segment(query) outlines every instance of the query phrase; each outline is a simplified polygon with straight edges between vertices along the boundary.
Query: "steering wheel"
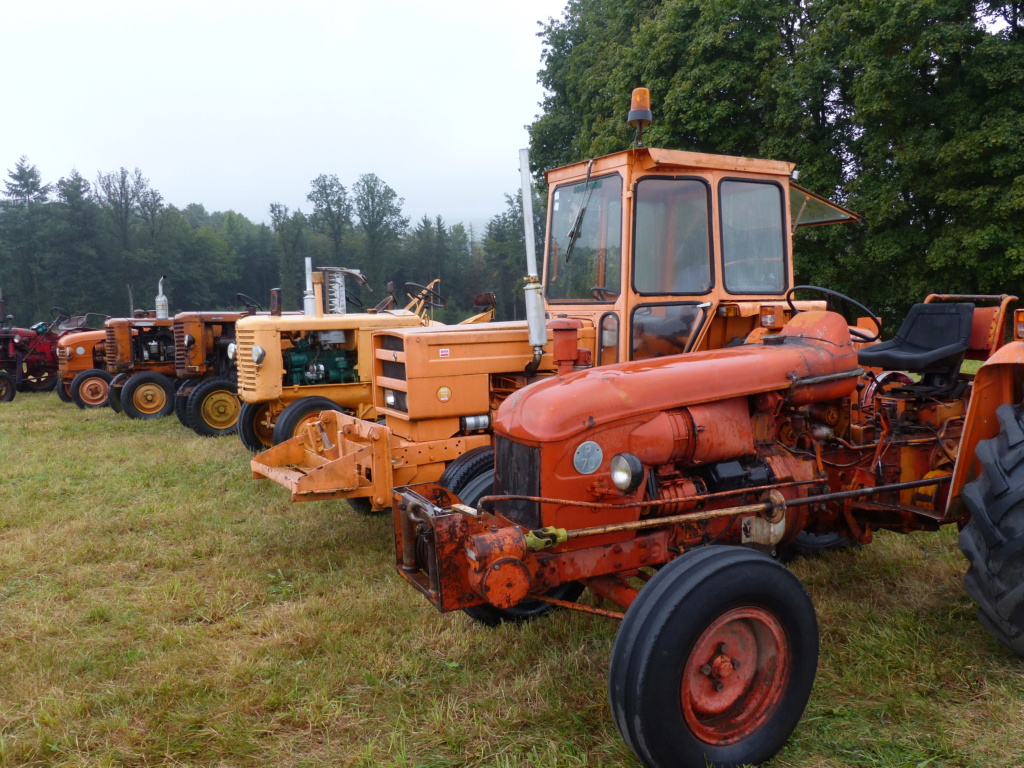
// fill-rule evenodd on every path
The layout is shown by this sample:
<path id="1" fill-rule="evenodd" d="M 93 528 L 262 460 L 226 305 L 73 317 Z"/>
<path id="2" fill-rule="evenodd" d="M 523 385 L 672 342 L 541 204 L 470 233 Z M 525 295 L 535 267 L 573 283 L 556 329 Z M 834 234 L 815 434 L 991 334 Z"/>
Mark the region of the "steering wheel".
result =
<path id="1" fill-rule="evenodd" d="M 346 300 L 350 303 L 356 307 L 361 308 L 364 306 L 362 301 L 354 294 L 346 290 Z"/>
<path id="2" fill-rule="evenodd" d="M 430 288 L 411 282 L 407 282 L 404 286 L 405 293 L 408 298 L 415 301 L 424 301 L 428 307 L 441 308 L 445 308 L 447 304 L 446 300 L 439 294 Z"/>
<path id="3" fill-rule="evenodd" d="M 863 330 L 850 326 L 850 334 L 861 341 L 870 342 L 878 340 L 881 335 L 882 320 L 870 310 L 863 305 L 842 293 L 818 286 L 808 285 L 798 285 L 791 288 L 787 291 L 785 297 L 791 311 L 795 314 L 800 312 L 793 302 L 793 296 L 797 290 L 809 290 L 818 292 L 830 297 L 839 299 L 862 311 L 871 318 L 879 330 L 873 335 Z"/>
<path id="4" fill-rule="evenodd" d="M 620 294 L 619 290 L 603 286 L 595 286 L 590 289 L 590 293 L 593 298 L 599 301 L 614 301 Z"/>
<path id="5" fill-rule="evenodd" d="M 262 306 L 256 301 L 247 295 L 239 292 L 235 294 L 237 300 L 246 306 L 255 306 L 259 312 L 263 310 Z"/>
<path id="6" fill-rule="evenodd" d="M 50 311 L 53 318 L 58 321 L 65 321 L 70 319 L 70 314 L 67 310 L 62 308 L 63 307 L 53 306 Z"/>

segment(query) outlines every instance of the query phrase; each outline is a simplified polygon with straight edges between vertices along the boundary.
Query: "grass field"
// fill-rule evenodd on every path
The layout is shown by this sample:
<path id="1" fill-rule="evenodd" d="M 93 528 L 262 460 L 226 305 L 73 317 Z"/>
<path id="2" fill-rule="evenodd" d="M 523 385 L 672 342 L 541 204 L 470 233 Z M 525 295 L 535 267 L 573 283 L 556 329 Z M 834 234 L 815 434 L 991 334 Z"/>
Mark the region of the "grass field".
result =
<path id="1" fill-rule="evenodd" d="M 393 572 L 390 518 L 357 516 L 341 502 L 292 505 L 279 486 L 249 479 L 248 454 L 235 437 L 204 439 L 184 430 L 174 418 L 134 422 L 107 409 L 85 412 L 47 395 L 20 394 L 0 411 L 0 766 L 636 766 L 635 760 L 614 729 L 606 704 L 606 667 L 617 626 L 607 619 L 562 611 L 525 626 L 486 629 L 462 614 L 440 615 Z M 774 768 L 857 766 L 1024 766 L 1024 664 L 982 630 L 960 582 L 966 565 L 956 547 L 956 530 L 905 537 L 879 534 L 871 546 L 792 566 L 814 598 L 822 631 L 822 656 L 811 702 L 791 742 L 771 764 Z"/>

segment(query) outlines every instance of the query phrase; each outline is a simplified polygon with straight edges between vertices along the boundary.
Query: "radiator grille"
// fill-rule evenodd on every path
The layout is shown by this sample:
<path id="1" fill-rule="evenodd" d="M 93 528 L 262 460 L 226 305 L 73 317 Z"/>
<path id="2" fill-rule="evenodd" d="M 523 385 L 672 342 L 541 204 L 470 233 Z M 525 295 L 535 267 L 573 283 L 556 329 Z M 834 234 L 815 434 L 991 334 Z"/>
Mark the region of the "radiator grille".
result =
<path id="1" fill-rule="evenodd" d="M 105 360 L 108 370 L 114 370 L 117 362 L 117 354 L 116 333 L 114 328 L 105 328 Z"/>
<path id="2" fill-rule="evenodd" d="M 247 391 L 251 393 L 255 392 L 256 386 L 257 368 L 252 359 L 252 351 L 254 344 L 254 332 L 236 328 L 236 353 L 235 358 L 238 374 L 238 390 L 240 394 Z"/>
<path id="3" fill-rule="evenodd" d="M 532 496 L 540 496 L 540 449 L 518 443 L 507 438 L 495 435 L 496 460 L 495 465 L 497 474 L 495 484 L 496 492 L 500 494 L 514 494 Z M 502 502 L 501 511 L 506 517 L 520 525 L 532 529 L 539 528 L 541 523 L 539 502 L 520 500 Z"/>
<path id="4" fill-rule="evenodd" d="M 185 336 L 185 332 L 183 324 L 176 321 L 173 326 L 173 332 L 175 352 L 175 372 L 180 378 L 187 374 L 188 365 L 187 352 L 184 341 Z"/>

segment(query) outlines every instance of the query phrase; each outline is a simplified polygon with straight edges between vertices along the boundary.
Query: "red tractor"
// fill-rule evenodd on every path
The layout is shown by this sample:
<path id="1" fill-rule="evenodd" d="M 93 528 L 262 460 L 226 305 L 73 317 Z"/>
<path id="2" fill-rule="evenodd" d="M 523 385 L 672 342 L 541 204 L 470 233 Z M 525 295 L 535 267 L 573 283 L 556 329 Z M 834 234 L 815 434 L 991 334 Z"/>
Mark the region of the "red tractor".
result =
<path id="1" fill-rule="evenodd" d="M 40 322 L 28 328 L 13 327 L 13 316 L 5 314 L 4 300 L 0 299 L 0 317 L 3 321 L 0 327 L 0 402 L 12 401 L 17 391 L 44 392 L 54 389 L 59 382 L 58 341 L 69 334 L 102 326 L 104 316 L 92 314 L 72 317 L 67 311 L 57 306 L 51 309 L 52 321 Z"/>
<path id="2" fill-rule="evenodd" d="M 773 557 L 804 534 L 868 544 L 877 528 L 904 533 L 958 525 L 961 548 L 971 563 L 965 582 L 983 625 L 1008 647 L 1024 655 L 1024 312 L 1015 312 L 1013 341 L 1003 345 L 1010 296 L 931 296 L 913 308 L 892 340 L 874 345 L 879 333 L 852 327 L 835 311 L 809 311 L 750 333 L 743 345 L 566 373 L 526 387 L 500 406 L 494 424 L 494 446 L 456 459 L 439 482 L 396 488 L 394 514 L 398 571 L 441 611 L 463 610 L 485 624 L 528 618 L 558 605 L 622 619 L 609 666 L 609 700 L 613 721 L 641 761 L 649 767 L 757 764 L 777 753 L 797 726 L 815 679 L 819 640 L 814 605 L 796 577 Z M 602 610 L 575 603 L 584 588 L 621 608 Z M 960 372 L 964 357 L 985 360 L 975 375 Z"/>

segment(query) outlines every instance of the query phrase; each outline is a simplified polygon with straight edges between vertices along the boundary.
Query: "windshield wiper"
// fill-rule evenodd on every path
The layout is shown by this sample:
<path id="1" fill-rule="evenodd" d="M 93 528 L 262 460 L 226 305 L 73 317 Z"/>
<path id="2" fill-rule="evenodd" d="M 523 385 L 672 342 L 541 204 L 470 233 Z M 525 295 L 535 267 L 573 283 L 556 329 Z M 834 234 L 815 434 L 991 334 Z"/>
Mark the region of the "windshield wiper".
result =
<path id="1" fill-rule="evenodd" d="M 569 241 L 565 253 L 565 263 L 568 264 L 572 252 L 575 245 L 579 238 L 581 224 L 587 207 L 592 189 L 589 185 L 593 163 L 593 158 L 588 163 L 583 196 L 580 207 L 572 227 L 567 235 Z"/>

